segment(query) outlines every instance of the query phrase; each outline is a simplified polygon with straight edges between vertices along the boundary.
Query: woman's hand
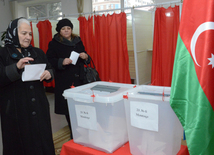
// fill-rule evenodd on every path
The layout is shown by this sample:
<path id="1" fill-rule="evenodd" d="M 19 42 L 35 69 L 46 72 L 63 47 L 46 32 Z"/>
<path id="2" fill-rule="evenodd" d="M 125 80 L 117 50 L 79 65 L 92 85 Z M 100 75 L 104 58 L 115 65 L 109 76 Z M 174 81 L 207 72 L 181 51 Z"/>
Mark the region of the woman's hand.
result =
<path id="1" fill-rule="evenodd" d="M 63 61 L 63 65 L 68 65 L 72 63 L 72 60 L 69 58 L 65 58 Z"/>
<path id="2" fill-rule="evenodd" d="M 79 57 L 82 59 L 87 60 L 88 59 L 88 55 L 86 53 L 82 52 L 83 53 L 80 53 Z"/>
<path id="3" fill-rule="evenodd" d="M 20 59 L 17 63 L 16 65 L 18 69 L 22 69 L 26 66 L 24 65 L 29 65 L 29 61 L 34 61 L 34 59 L 29 57 L 25 57 L 25 58 Z"/>
<path id="4" fill-rule="evenodd" d="M 51 77 L 51 75 L 49 71 L 47 70 L 45 70 L 40 77 L 40 81 L 47 80 L 49 80 Z"/>

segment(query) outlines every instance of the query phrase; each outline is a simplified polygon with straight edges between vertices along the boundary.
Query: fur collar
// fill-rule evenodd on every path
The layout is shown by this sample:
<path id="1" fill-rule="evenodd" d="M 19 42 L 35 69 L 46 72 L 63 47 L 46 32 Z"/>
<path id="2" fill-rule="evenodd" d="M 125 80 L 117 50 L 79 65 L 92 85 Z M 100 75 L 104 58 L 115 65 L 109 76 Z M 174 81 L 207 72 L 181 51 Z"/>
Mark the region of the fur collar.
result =
<path id="1" fill-rule="evenodd" d="M 56 34 L 55 34 L 53 39 L 62 44 L 69 46 L 74 46 L 81 41 L 80 37 L 78 36 L 75 37 L 70 41 L 64 38 L 62 38 L 62 42 L 58 33 Z"/>

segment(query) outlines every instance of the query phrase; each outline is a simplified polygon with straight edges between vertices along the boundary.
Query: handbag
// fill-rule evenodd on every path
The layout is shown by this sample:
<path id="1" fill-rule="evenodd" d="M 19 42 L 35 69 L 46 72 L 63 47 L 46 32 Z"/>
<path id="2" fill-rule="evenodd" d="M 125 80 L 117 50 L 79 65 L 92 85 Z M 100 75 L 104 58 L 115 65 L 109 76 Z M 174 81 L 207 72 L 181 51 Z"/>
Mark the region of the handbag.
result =
<path id="1" fill-rule="evenodd" d="M 100 76 L 99 78 L 99 74 L 95 67 L 93 60 L 91 59 L 90 63 L 88 65 L 85 60 L 84 62 L 85 64 L 84 71 L 84 84 L 85 84 L 97 81 L 101 81 Z M 93 66 L 91 64 L 92 62 Z"/>

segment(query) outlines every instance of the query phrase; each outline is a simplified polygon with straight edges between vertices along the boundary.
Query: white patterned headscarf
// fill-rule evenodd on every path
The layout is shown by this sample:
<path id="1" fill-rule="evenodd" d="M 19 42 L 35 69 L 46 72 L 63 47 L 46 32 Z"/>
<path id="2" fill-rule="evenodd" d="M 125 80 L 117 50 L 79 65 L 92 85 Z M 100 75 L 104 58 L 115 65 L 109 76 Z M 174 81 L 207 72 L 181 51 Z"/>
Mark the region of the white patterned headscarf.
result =
<path id="1" fill-rule="evenodd" d="M 22 17 L 20 18 L 18 18 L 10 22 L 10 24 L 8 26 L 6 36 L 4 42 L 5 40 L 5 46 L 11 46 L 11 45 L 15 47 L 16 48 L 21 48 L 21 46 L 19 42 L 18 31 L 18 20 L 22 18 L 24 17 Z"/>

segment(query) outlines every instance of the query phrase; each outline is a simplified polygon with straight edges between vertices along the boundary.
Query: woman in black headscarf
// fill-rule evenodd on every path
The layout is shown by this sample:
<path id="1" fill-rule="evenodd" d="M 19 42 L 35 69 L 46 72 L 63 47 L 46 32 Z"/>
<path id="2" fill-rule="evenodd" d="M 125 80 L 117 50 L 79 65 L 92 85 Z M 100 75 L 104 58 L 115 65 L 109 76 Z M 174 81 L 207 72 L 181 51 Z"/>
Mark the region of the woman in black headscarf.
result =
<path id="1" fill-rule="evenodd" d="M 44 80 L 48 82 L 52 81 L 53 77 L 52 70 L 47 61 L 45 53 L 40 49 L 32 47 L 30 44 L 32 37 L 31 27 L 29 21 L 24 18 L 20 18 L 12 21 L 8 27 L 5 42 L 5 47 L 0 50 L 0 108 L 2 132 L 3 146 L 3 155 L 53 155 L 55 154 L 52 136 L 52 132 L 50 118 L 49 105 L 42 82 Z M 40 80 L 23 82 L 21 78 L 25 65 L 29 65 L 32 64 L 46 64 L 46 68 L 40 77 Z"/>

